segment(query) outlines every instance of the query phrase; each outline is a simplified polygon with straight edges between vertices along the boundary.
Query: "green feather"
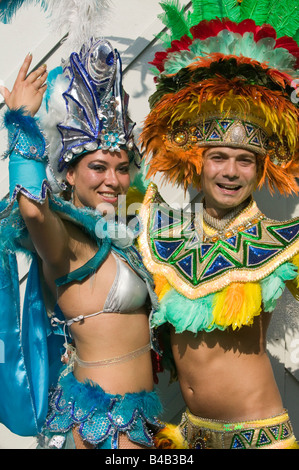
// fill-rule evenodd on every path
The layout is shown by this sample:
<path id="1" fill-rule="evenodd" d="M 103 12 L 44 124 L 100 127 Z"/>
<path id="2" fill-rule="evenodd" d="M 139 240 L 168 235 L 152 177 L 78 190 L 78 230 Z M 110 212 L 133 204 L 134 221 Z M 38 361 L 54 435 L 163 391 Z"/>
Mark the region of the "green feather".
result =
<path id="1" fill-rule="evenodd" d="M 233 21 L 239 21 L 240 17 L 240 9 L 238 4 L 236 0 L 193 0 L 192 5 L 193 11 L 188 14 L 188 21 L 189 27 L 197 24 L 203 20 L 209 20 L 214 19 L 217 17 L 221 19 L 224 18 L 228 18 Z"/>
<path id="2" fill-rule="evenodd" d="M 266 22 L 274 27 L 277 33 L 277 37 L 288 36 L 292 37 L 296 34 L 299 27 L 299 11 L 297 1 L 291 0 L 284 0 L 283 2 L 276 0 L 270 0 L 270 6 L 268 16 Z"/>
<path id="3" fill-rule="evenodd" d="M 222 5 L 224 17 L 228 18 L 232 21 L 239 22 L 241 21 L 241 17 L 240 6 L 237 2 L 236 0 L 224 0 L 226 1 L 222 1 L 223 7 Z"/>
<path id="4" fill-rule="evenodd" d="M 191 27 L 197 24 L 204 19 L 203 14 L 203 4 L 202 0 L 197 1 L 195 0 L 192 3 L 192 11 L 188 11 L 187 17 L 188 19 L 187 20 L 190 28 Z"/>
<path id="5" fill-rule="evenodd" d="M 273 0 L 243 0 L 240 6 L 241 21 L 245 19 L 250 19 L 254 20 L 256 24 L 261 25 L 267 22 L 268 17 L 269 13 L 269 9 Z"/>
<path id="6" fill-rule="evenodd" d="M 169 0 L 161 3 L 160 4 L 163 9 L 165 13 L 158 15 L 159 18 L 163 23 L 170 31 L 170 41 L 177 39 L 179 39 L 186 34 L 190 36 L 189 28 L 186 22 L 185 8 L 181 7 L 178 0 L 170 1 Z M 165 40 L 165 36 L 163 39 Z"/>

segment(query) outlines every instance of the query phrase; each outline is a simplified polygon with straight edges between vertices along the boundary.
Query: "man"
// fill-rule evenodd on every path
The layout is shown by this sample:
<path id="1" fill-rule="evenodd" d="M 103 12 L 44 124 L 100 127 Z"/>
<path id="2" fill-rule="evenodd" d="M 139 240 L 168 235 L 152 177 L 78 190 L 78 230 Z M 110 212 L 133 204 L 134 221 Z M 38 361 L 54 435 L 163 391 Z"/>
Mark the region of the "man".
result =
<path id="1" fill-rule="evenodd" d="M 213 17 L 210 12 L 203 18 L 197 16 L 203 2 L 193 0 L 193 11 L 187 15 L 180 7 L 164 2 L 165 22 L 172 33 L 170 45 L 165 52 L 157 54 L 153 63 L 160 73 L 155 94 L 150 98 L 151 110 L 146 119 L 141 139 L 147 155 L 151 155 L 148 176 L 161 172 L 165 179 L 186 188 L 191 184 L 203 191 L 203 227 L 199 227 L 197 219 L 171 210 L 162 199 L 153 183 L 149 185 L 141 213 L 144 229 L 140 239 L 140 246 L 146 266 L 155 276 L 161 306 L 152 321 L 153 327 L 166 331 L 163 338 L 166 353 L 166 339 L 169 334 L 175 369 L 187 408 L 178 427 L 167 425 L 157 439 L 157 446 L 184 448 L 298 448 L 288 415 L 283 406 L 266 351 L 266 333 L 277 299 L 281 296 L 286 284 L 294 293 L 298 286 L 299 221 L 275 222 L 262 214 L 252 197 L 253 191 L 267 180 L 271 193 L 276 189 L 286 195 L 299 192 L 296 180 L 298 160 L 298 107 L 292 100 L 292 73 L 296 76 L 299 48 L 292 38 L 277 38 L 274 27 L 280 27 L 281 18 L 272 21 L 273 26 L 258 26 L 253 20 L 259 17 L 253 7 L 251 20 L 246 19 L 250 0 L 236 3 L 228 19 L 205 21 Z M 265 24 L 271 20 L 264 14 Z M 221 18 L 220 11 L 212 14 Z M 280 29 L 280 37 L 287 33 Z"/>

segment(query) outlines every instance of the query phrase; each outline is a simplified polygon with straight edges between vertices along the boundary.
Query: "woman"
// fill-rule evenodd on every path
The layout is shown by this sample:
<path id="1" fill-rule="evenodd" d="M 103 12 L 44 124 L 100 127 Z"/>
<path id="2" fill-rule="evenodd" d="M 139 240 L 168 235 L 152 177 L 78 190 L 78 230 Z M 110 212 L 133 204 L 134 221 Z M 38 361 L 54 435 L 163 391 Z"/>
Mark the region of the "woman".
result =
<path id="1" fill-rule="evenodd" d="M 202 218 L 179 213 L 161 203 L 161 197 L 153 184 L 149 186 L 141 213 L 144 230 L 139 240 L 145 266 L 155 275 L 160 304 L 153 317 L 152 326 L 167 329 L 169 340 L 168 349 L 173 355 L 175 370 L 187 408 L 179 426 L 166 426 L 157 440 L 158 446 L 201 449 L 247 449 L 298 448 L 288 413 L 284 408 L 267 353 L 266 336 L 272 313 L 286 285 L 298 300 L 299 220 L 273 221 L 261 212 L 253 198 L 253 191 L 267 182 L 272 194 L 276 189 L 283 195 L 298 194 L 298 107 L 294 99 L 292 78 L 297 76 L 299 47 L 293 29 L 294 19 L 283 12 L 275 18 L 268 9 L 249 0 L 238 2 L 213 2 L 213 11 L 203 0 L 194 0 L 188 13 L 176 2 L 161 2 L 165 13 L 161 18 L 170 30 L 165 39 L 165 50 L 156 53 L 153 63 L 158 70 L 155 93 L 150 97 L 151 110 L 146 119 L 141 137 L 145 155 L 149 157 L 149 177 L 160 171 L 164 179 L 185 189 L 192 186 L 203 192 Z"/>
<path id="2" fill-rule="evenodd" d="M 103 218 L 95 209 L 117 209 L 118 197 L 126 195 L 130 185 L 128 140 L 133 140 L 124 125 L 125 110 L 121 113 L 114 112 L 113 119 L 103 119 L 102 131 L 87 145 L 78 129 L 76 136 L 72 133 L 73 152 L 62 154 L 68 146 L 67 136 L 61 130 L 63 149 L 58 158 L 58 166 L 63 169 L 72 194 L 71 203 L 63 203 L 46 189 L 43 197 L 38 200 L 32 189 L 28 190 L 21 165 L 29 165 L 21 151 L 29 142 L 31 154 L 35 152 L 34 138 L 22 129 L 10 149 L 11 195 L 18 198 L 19 209 L 41 263 L 41 269 L 46 283 L 64 316 L 51 315 L 52 326 L 60 327 L 65 335 L 70 334 L 74 347 L 68 345 L 64 360 L 68 363 L 50 400 L 50 409 L 40 440 L 40 447 L 87 448 L 144 448 L 153 446 L 150 428 L 157 425 L 156 417 L 160 410 L 160 403 L 154 391 L 148 313 L 150 278 L 142 267 L 140 259 L 130 240 L 122 239 L 111 241 L 101 229 Z M 94 121 L 98 119 L 100 109 L 104 114 L 108 104 L 113 105 L 117 89 L 120 93 L 118 105 L 123 104 L 119 71 L 120 64 L 118 55 L 105 40 L 90 43 L 88 51 L 93 58 L 96 51 L 105 55 L 105 77 L 91 74 L 96 69 L 88 69 L 86 47 L 83 54 L 73 54 L 61 77 L 70 77 L 65 89 L 69 97 L 76 87 L 76 104 L 91 113 L 92 106 L 83 99 L 86 88 L 93 91 Z M 39 109 L 46 90 L 47 67 L 42 66 L 27 76 L 32 57 L 28 54 L 21 68 L 12 91 L 2 90 L 7 105 L 11 111 L 16 110 L 33 126 L 37 125 L 33 118 Z M 96 234 L 90 232 L 80 218 L 88 214 L 97 219 Z M 96 83 L 110 74 L 112 88 L 98 91 Z M 42 171 L 36 182 L 37 193 L 41 195 L 48 184 Z M 114 131 L 110 147 L 99 139 Z M 73 120 L 75 111 L 67 108 L 65 130 L 68 117 Z M 51 169 L 56 171 L 54 158 L 51 162 Z M 30 186 L 35 178 L 30 170 Z M 118 131 L 123 126 L 123 138 Z M 16 167 L 19 176 L 13 176 Z M 30 164 L 42 163 L 30 160 Z M 51 98 L 46 105 L 51 107 Z M 115 145 L 116 137 L 120 146 Z"/>

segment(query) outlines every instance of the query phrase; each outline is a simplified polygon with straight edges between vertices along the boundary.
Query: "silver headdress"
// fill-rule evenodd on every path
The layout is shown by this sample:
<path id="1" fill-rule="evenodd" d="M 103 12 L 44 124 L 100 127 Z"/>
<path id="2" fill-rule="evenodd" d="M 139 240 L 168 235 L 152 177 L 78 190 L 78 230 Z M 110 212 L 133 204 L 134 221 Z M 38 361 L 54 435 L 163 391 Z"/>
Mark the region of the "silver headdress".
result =
<path id="1" fill-rule="evenodd" d="M 122 86 L 122 68 L 119 54 L 107 40 L 101 39 L 97 40 L 91 39 L 89 43 L 83 45 L 79 53 L 72 53 L 67 61 L 63 62 L 62 66 L 50 72 L 48 82 L 48 89 L 39 116 L 42 128 L 49 145 L 49 166 L 59 185 L 61 185 L 65 176 L 66 168 L 78 157 L 88 152 L 100 149 L 119 152 L 121 148 L 125 148 L 129 153 L 130 160 L 138 166 L 139 158 L 139 153 L 134 143 L 132 131 L 134 126 L 128 115 L 128 102 L 129 98 Z"/>
<path id="2" fill-rule="evenodd" d="M 60 31 L 67 30 L 68 34 L 63 43 L 64 50 L 69 58 L 48 74 L 48 86 L 38 117 L 48 145 L 49 168 L 48 176 L 54 191 L 64 189 L 64 181 L 67 166 L 79 156 L 87 152 L 99 149 L 119 151 L 122 146 L 129 152 L 130 162 L 134 163 L 131 167 L 131 180 L 134 175 L 133 170 L 139 168 L 140 154 L 133 140 L 132 130 L 134 125 L 128 116 L 128 96 L 122 88 L 122 66 L 118 51 L 106 40 L 90 38 L 102 30 L 110 11 L 110 0 L 33 0 L 22 0 L 15 2 L 4 0 L 0 2 L 0 20 L 6 23 L 11 21 L 15 13 L 25 4 L 36 3 L 47 12 L 51 28 Z"/>

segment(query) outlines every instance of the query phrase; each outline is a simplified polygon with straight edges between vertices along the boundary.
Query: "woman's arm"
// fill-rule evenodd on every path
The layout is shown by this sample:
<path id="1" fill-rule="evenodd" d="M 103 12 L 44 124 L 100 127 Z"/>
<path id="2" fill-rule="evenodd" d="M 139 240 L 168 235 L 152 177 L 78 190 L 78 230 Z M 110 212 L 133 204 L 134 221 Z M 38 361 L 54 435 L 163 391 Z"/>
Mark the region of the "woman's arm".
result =
<path id="1" fill-rule="evenodd" d="M 0 87 L 0 91 L 4 99 L 7 106 L 11 109 L 18 109 L 23 107 L 29 115 L 34 116 L 39 109 L 41 105 L 44 93 L 45 93 L 47 86 L 45 82 L 47 77 L 46 65 L 43 65 L 27 76 L 28 71 L 32 60 L 32 55 L 28 53 L 20 69 L 12 90 L 11 93 L 6 87 L 2 86 Z"/>
<path id="2" fill-rule="evenodd" d="M 33 242 L 38 253 L 44 262 L 56 269 L 63 267 L 69 255 L 68 252 L 69 238 L 68 233 L 61 219 L 49 209 L 48 197 L 45 201 L 37 202 L 32 198 L 26 196 L 24 191 L 18 192 L 18 200 L 20 211 L 30 234 Z M 47 76 L 46 66 L 42 66 L 27 76 L 28 71 L 32 60 L 32 55 L 28 54 L 21 67 L 11 92 L 6 87 L 1 87 L 1 92 L 8 107 L 12 110 L 16 110 L 21 109 L 26 119 L 33 121 L 33 117 L 40 107 L 46 87 L 45 81 Z M 10 180 L 14 179 L 14 182 L 20 183 L 19 179 L 25 180 L 29 187 L 34 179 L 33 172 L 35 166 L 39 165 L 43 168 L 44 163 L 33 159 L 23 158 L 13 147 L 10 157 L 10 173 L 14 172 L 18 175 L 15 179 L 10 175 Z M 39 183 L 42 183 L 37 176 L 37 191 L 39 191 Z M 23 175 L 27 170 L 27 176 Z M 24 186 L 24 180 L 21 185 Z"/>

